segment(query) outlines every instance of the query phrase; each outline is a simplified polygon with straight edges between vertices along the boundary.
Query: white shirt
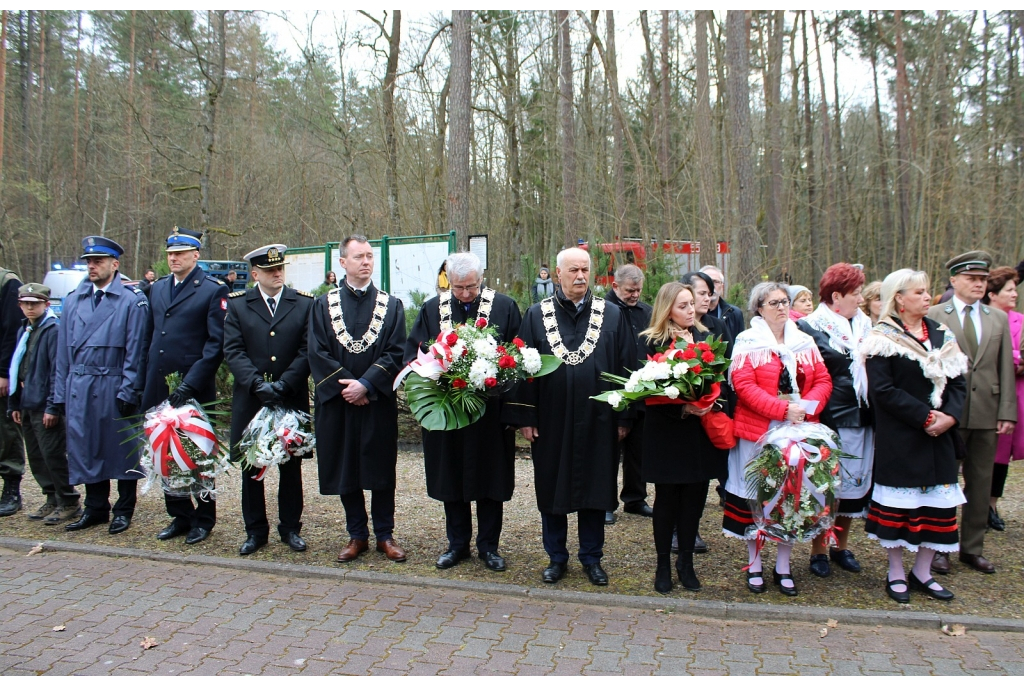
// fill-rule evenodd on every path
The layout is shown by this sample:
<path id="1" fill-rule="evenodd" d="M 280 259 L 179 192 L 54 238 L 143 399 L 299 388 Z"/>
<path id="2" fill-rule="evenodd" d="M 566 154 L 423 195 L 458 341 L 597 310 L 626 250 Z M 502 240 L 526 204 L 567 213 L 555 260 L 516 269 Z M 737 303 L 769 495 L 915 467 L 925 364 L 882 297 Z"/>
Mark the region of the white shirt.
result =
<path id="1" fill-rule="evenodd" d="M 257 287 L 260 291 L 261 296 L 265 304 L 273 317 L 275 315 L 276 309 L 279 305 L 281 296 L 283 289 L 279 290 L 277 294 L 273 296 L 268 295 L 258 283 Z M 271 309 L 268 300 L 274 300 L 274 309 Z"/>
<path id="2" fill-rule="evenodd" d="M 978 343 L 980 345 L 982 334 L 982 322 L 980 309 L 981 303 L 980 301 L 971 306 L 971 316 L 973 321 Z M 965 323 L 964 310 L 968 305 L 964 302 L 954 295 L 951 299 L 956 309 L 959 320 L 961 324 L 962 329 Z"/>

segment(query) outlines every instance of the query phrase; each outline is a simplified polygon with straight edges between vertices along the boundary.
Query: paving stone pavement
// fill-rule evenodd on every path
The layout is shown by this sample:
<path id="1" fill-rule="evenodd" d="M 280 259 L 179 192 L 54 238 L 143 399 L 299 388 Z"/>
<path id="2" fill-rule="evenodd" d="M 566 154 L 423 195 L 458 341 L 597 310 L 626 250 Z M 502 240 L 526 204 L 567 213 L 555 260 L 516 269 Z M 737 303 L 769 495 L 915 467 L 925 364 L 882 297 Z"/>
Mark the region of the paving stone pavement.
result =
<path id="1" fill-rule="evenodd" d="M 60 552 L 31 554 L 0 549 L 0 672 L 5 675 L 290 674 L 526 675 L 777 674 L 824 675 L 1024 675 L 1024 633 L 969 632 L 961 637 L 948 637 L 937 630 L 838 625 L 821 638 L 822 625 L 721 620 L 655 611 L 590 605 L 433 588 L 290 577 L 250 571 Z M 148 636 L 158 644 L 148 651 L 139 646 Z"/>

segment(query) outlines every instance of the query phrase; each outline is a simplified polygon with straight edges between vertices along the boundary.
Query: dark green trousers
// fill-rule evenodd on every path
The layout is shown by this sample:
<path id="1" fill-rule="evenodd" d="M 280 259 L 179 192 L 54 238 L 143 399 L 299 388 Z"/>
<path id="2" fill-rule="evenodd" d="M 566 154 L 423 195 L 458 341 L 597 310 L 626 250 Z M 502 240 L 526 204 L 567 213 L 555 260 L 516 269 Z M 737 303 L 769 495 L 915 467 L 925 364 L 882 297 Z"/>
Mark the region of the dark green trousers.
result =
<path id="1" fill-rule="evenodd" d="M 21 428 L 29 465 L 33 476 L 49 502 L 59 506 L 76 506 L 80 497 L 76 489 L 70 485 L 66 449 L 66 431 L 63 417 L 59 417 L 57 425 L 48 429 L 43 426 L 44 411 L 39 410 L 22 411 L 22 423 Z"/>
<path id="2" fill-rule="evenodd" d="M 25 469 L 25 454 L 23 440 L 17 424 L 7 415 L 6 411 L 0 411 L 0 478 L 7 482 L 20 483 Z"/>

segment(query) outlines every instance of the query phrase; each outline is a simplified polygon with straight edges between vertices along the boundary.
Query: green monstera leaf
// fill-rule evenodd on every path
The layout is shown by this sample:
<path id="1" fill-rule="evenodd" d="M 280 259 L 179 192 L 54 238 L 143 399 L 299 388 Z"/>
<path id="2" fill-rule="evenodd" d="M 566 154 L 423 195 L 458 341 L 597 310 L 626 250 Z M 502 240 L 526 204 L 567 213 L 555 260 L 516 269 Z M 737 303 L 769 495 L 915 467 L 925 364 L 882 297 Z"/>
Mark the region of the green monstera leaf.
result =
<path id="1" fill-rule="evenodd" d="M 405 380 L 405 388 L 408 405 L 416 420 L 424 429 L 434 431 L 449 431 L 463 428 L 479 420 L 485 412 L 487 399 L 468 389 L 461 390 L 447 389 L 437 382 L 412 373 Z"/>

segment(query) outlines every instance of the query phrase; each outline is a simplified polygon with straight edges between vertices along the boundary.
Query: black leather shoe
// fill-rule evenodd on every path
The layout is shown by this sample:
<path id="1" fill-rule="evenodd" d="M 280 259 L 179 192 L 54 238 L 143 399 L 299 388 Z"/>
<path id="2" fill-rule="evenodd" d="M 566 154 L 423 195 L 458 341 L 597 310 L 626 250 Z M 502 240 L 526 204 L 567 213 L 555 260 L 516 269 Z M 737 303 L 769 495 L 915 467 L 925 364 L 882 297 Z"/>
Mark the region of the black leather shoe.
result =
<path id="1" fill-rule="evenodd" d="M 831 548 L 829 554 L 831 561 L 835 562 L 843 569 L 849 572 L 856 573 L 862 572 L 861 566 L 851 551 L 847 549 L 841 550 Z"/>
<path id="2" fill-rule="evenodd" d="M 307 550 L 307 545 L 297 532 L 291 531 L 282 536 L 282 541 L 292 550 L 296 552 L 303 552 Z"/>
<path id="3" fill-rule="evenodd" d="M 244 556 L 249 555 L 255 552 L 259 549 L 265 546 L 268 542 L 267 538 L 259 538 L 253 535 L 249 535 L 243 544 L 239 547 L 239 554 Z"/>
<path id="4" fill-rule="evenodd" d="M 910 602 L 909 583 L 905 580 L 887 580 L 886 591 L 889 597 L 895 601 L 902 604 L 906 604 Z M 898 591 L 894 589 L 893 585 L 902 585 L 906 588 L 902 591 Z"/>
<path id="5" fill-rule="evenodd" d="M 435 564 L 436 568 L 441 569 L 447 569 L 453 567 L 463 560 L 469 557 L 470 553 L 468 549 L 455 550 L 450 548 L 439 556 Z"/>
<path id="6" fill-rule="evenodd" d="M 210 534 L 210 530 L 202 527 L 197 527 L 191 529 L 186 536 L 185 541 L 186 544 L 195 544 L 206 540 Z"/>
<path id="7" fill-rule="evenodd" d="M 989 509 L 988 522 L 988 527 L 996 531 L 1005 531 L 1005 522 L 994 508 L 990 507 Z"/>
<path id="8" fill-rule="evenodd" d="M 616 515 L 614 511 L 605 511 L 604 525 L 613 525 L 616 521 Z"/>
<path id="9" fill-rule="evenodd" d="M 792 581 L 793 579 L 791 574 L 782 574 L 773 569 L 773 583 L 778 586 L 780 590 L 784 595 L 792 597 L 798 595 L 798 591 L 794 583 L 793 587 L 788 587 L 782 584 L 783 579 Z"/>
<path id="10" fill-rule="evenodd" d="M 695 540 L 693 553 L 697 554 L 708 553 L 708 546 L 706 542 L 702 539 L 699 533 L 697 533 Z"/>
<path id="11" fill-rule="evenodd" d="M 491 571 L 502 572 L 506 570 L 506 564 L 504 559 L 497 552 L 479 552 L 478 557 L 484 561 L 486 567 Z"/>
<path id="12" fill-rule="evenodd" d="M 74 531 L 83 530 L 98 525 L 106 524 L 109 520 L 107 515 L 99 515 L 86 511 L 77 521 L 65 525 L 65 530 L 70 531 Z"/>
<path id="13" fill-rule="evenodd" d="M 551 584 L 556 583 L 565 575 L 567 567 L 567 562 L 551 562 L 548 567 L 543 570 L 542 575 L 542 582 Z"/>
<path id="14" fill-rule="evenodd" d="M 763 572 L 754 572 L 748 571 L 746 575 L 747 579 L 747 586 L 749 591 L 756 594 L 760 594 L 766 592 L 767 588 L 763 580 Z M 751 583 L 752 578 L 762 578 L 762 583 L 756 584 Z"/>
<path id="15" fill-rule="evenodd" d="M 624 512 L 647 517 L 653 517 L 653 508 L 644 501 L 630 503 L 625 504 L 623 508 Z"/>
<path id="16" fill-rule="evenodd" d="M 182 522 L 176 519 L 159 532 L 156 536 L 158 540 L 168 540 L 189 533 L 190 529 L 190 525 L 186 522 Z"/>
<path id="17" fill-rule="evenodd" d="M 831 572 L 829 561 L 829 557 L 825 554 L 818 554 L 810 556 L 810 572 L 816 576 L 823 578 L 830 576 Z"/>
<path id="18" fill-rule="evenodd" d="M 909 583 L 909 587 L 921 591 L 935 599 L 945 601 L 951 601 L 955 596 L 952 592 L 941 587 L 933 578 L 929 578 L 925 581 L 920 581 L 914 574 L 912 570 L 908 577 Z"/>
<path id="19" fill-rule="evenodd" d="M 593 585 L 598 586 L 604 586 L 608 585 L 608 576 L 599 563 L 592 564 L 586 564 L 582 566 L 588 578 Z"/>
<path id="20" fill-rule="evenodd" d="M 130 527 L 131 521 L 131 517 L 123 515 L 118 515 L 113 518 L 108 529 L 109 534 L 113 535 L 121 533 L 125 531 Z"/>

